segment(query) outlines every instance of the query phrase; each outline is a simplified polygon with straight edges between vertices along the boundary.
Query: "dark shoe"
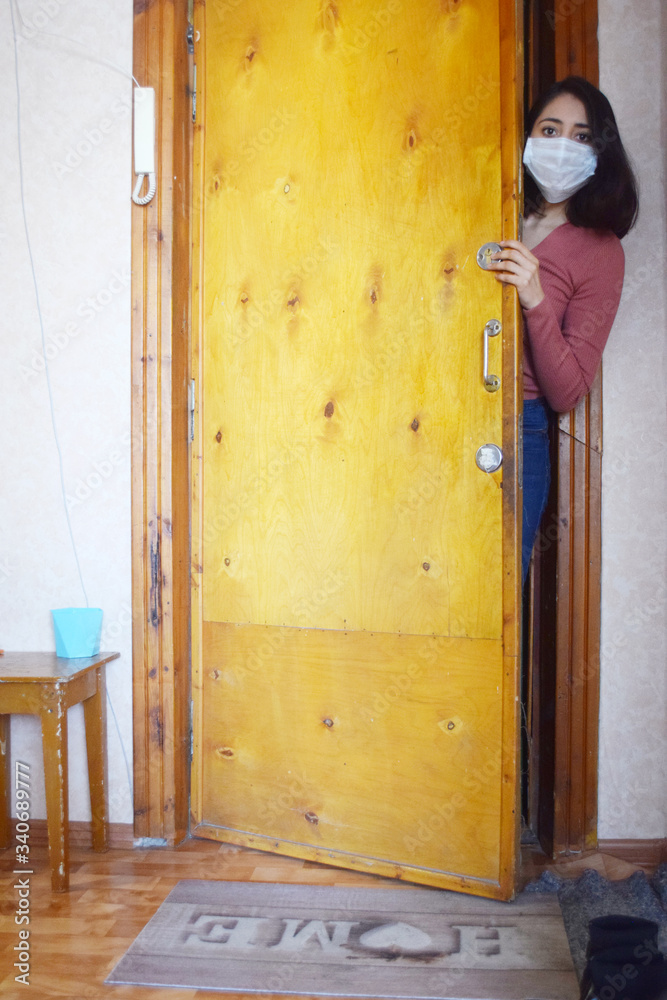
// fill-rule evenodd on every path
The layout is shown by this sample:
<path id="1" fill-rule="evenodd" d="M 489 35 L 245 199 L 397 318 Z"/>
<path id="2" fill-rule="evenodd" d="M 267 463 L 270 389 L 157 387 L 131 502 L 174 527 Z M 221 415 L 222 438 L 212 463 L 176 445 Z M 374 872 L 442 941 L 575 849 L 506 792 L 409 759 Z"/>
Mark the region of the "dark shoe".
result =
<path id="1" fill-rule="evenodd" d="M 667 1000 L 667 966 L 657 944 L 659 926 L 653 921 L 623 916 L 607 916 L 593 919 L 589 925 L 589 943 L 587 953 L 588 961 L 582 982 L 581 995 L 582 1000 Z"/>

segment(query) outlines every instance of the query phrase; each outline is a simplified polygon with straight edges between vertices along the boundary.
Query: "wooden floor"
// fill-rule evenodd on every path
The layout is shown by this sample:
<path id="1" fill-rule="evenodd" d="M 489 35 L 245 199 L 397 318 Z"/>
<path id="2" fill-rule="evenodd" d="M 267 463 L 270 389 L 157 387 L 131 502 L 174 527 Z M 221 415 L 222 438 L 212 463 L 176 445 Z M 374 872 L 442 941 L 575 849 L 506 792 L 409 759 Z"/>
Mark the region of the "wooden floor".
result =
<path id="1" fill-rule="evenodd" d="M 105 986 L 103 981 L 178 880 L 195 878 L 260 882 L 288 882 L 343 886 L 402 886 L 390 880 L 201 840 L 190 840 L 177 848 L 134 849 L 129 845 L 98 856 L 77 837 L 71 837 L 71 890 L 63 895 L 51 893 L 46 843 L 34 843 L 31 848 L 30 905 L 30 963 L 29 988 L 14 981 L 18 927 L 13 921 L 19 893 L 14 887 L 14 851 L 1 853 L 0 904 L 3 918 L 0 927 L 0 994 L 7 1000 L 30 997 L 40 1000 L 98 998 L 117 1000 L 208 1000 L 219 997 L 233 1000 L 233 994 L 199 990 Z M 523 848 L 523 885 L 547 866 L 565 875 L 579 875 L 584 868 L 595 868 L 611 879 L 624 878 L 642 866 L 629 864 L 600 853 L 581 856 L 567 864 L 549 865 L 536 848 Z"/>

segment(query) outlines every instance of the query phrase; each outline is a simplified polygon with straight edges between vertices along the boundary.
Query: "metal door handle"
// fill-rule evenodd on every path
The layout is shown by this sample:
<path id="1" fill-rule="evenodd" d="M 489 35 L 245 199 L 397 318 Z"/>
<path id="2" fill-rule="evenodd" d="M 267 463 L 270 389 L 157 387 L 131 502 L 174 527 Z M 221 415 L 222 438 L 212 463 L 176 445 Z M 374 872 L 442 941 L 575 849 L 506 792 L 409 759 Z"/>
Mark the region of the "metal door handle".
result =
<path id="1" fill-rule="evenodd" d="M 483 269 L 486 270 L 490 269 L 493 262 L 491 259 L 493 255 L 501 251 L 502 247 L 497 242 L 488 242 L 481 247 L 478 251 L 476 257 L 478 265 Z"/>
<path id="2" fill-rule="evenodd" d="M 500 386 L 500 379 L 495 375 L 488 373 L 488 347 L 489 337 L 494 337 L 498 335 L 502 329 L 501 324 L 498 320 L 492 319 L 487 322 L 484 328 L 484 341 L 483 380 L 485 389 L 489 392 L 494 392 L 498 390 Z"/>
<path id="3" fill-rule="evenodd" d="M 476 463 L 479 469 L 489 474 L 495 472 L 501 467 L 503 458 L 502 450 L 495 444 L 491 443 L 487 443 L 479 447 L 476 454 Z"/>

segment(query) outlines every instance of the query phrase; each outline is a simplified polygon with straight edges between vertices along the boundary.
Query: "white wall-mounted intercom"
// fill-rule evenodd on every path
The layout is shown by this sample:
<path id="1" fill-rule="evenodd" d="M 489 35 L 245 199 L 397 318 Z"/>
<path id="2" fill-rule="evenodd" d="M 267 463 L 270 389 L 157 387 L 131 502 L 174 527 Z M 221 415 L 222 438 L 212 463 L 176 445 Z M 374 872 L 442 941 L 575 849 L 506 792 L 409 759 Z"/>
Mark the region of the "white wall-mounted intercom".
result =
<path id="1" fill-rule="evenodd" d="M 153 87 L 134 87 L 133 111 L 134 115 L 134 170 L 137 175 L 137 181 L 132 196 L 133 201 L 139 205 L 146 205 L 154 196 L 156 188 L 155 159 L 155 92 Z M 141 197 L 139 193 L 147 175 L 149 185 L 147 193 Z"/>

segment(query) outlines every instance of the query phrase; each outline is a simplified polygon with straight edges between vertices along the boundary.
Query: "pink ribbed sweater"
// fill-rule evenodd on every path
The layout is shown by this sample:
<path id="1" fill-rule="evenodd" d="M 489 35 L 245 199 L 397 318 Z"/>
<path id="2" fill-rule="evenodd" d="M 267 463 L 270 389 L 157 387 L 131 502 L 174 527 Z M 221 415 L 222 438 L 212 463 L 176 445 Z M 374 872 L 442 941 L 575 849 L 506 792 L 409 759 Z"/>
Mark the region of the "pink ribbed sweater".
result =
<path id="1" fill-rule="evenodd" d="M 607 341 L 620 299 L 624 273 L 624 253 L 619 239 L 609 231 L 603 233 L 565 223 L 552 231 L 532 251 L 540 263 L 540 278 L 545 297 L 539 305 L 524 311 L 524 398 L 543 396 L 555 412 L 567 412 L 589 391 L 600 364 L 603 349 Z"/>

